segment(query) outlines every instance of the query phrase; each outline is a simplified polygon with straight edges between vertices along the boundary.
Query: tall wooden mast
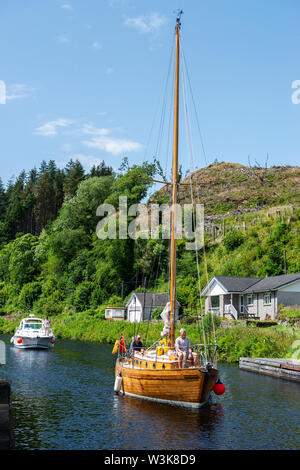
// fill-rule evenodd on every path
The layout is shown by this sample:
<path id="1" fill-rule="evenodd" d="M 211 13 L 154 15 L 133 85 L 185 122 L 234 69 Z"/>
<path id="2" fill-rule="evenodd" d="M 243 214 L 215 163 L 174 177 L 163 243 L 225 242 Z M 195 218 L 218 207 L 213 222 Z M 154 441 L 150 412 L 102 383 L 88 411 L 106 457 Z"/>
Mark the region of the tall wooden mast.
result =
<path id="1" fill-rule="evenodd" d="M 179 62 L 180 42 L 179 38 L 180 34 L 180 17 L 183 11 L 180 11 L 177 18 L 175 30 L 176 34 L 175 70 L 175 86 L 174 109 L 174 123 L 173 146 L 173 158 L 172 181 L 172 209 L 171 238 L 170 281 L 170 306 L 171 310 L 170 317 L 170 335 L 169 344 L 171 348 L 174 348 L 175 342 L 175 320 L 176 298 L 176 240 L 175 235 L 176 211 L 175 207 L 177 203 L 178 165 L 178 140 L 179 118 Z"/>

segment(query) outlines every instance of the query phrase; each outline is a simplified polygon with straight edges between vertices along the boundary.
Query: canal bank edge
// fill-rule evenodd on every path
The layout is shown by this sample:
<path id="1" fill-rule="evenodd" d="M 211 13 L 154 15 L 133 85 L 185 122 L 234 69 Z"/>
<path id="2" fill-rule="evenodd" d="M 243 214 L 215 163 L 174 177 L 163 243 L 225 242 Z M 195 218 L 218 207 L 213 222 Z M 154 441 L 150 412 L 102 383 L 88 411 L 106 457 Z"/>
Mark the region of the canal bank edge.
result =
<path id="1" fill-rule="evenodd" d="M 252 322 L 248 325 L 226 321 L 226 329 L 223 324 L 216 328 L 216 338 L 219 349 L 219 360 L 232 363 L 239 363 L 240 357 L 253 357 L 288 358 L 292 357 L 300 359 L 296 356 L 292 345 L 300 341 L 300 327 L 280 325 L 261 328 Z M 131 343 L 132 338 L 139 332 L 145 344 L 150 344 L 160 337 L 162 326 L 161 322 L 154 322 L 148 332 L 148 322 L 143 322 L 136 324 L 123 321 L 113 322 L 94 317 L 81 312 L 70 315 L 62 314 L 51 317 L 51 325 L 57 339 L 67 339 L 106 344 L 114 344 L 116 340 L 120 338 L 121 332 L 124 331 L 126 345 Z M 20 320 L 26 314 L 20 313 L 18 315 L 0 316 L 0 335 L 13 334 Z M 179 321 L 178 328 L 184 327 L 192 343 L 199 343 L 199 336 L 201 332 L 201 325 L 195 324 L 188 324 L 183 321 Z"/>
<path id="2" fill-rule="evenodd" d="M 13 422 L 12 412 L 11 405 L 11 389 L 10 384 L 8 381 L 0 379 L 0 450 L 12 450 L 14 447 Z"/>

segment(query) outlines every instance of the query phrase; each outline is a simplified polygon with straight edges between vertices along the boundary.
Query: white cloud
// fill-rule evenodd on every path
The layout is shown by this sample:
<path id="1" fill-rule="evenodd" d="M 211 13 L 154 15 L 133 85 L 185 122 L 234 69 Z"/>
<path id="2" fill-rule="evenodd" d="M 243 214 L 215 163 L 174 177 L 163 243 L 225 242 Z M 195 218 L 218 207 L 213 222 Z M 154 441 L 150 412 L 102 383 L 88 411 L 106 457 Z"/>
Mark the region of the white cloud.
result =
<path id="1" fill-rule="evenodd" d="M 94 41 L 92 45 L 93 48 L 97 50 L 103 49 L 102 48 L 102 44 L 98 41 Z"/>
<path id="2" fill-rule="evenodd" d="M 92 136 L 90 140 L 86 140 L 82 142 L 84 146 L 101 150 L 114 155 L 119 155 L 125 152 L 129 152 L 141 150 L 144 147 L 140 143 L 130 140 L 126 139 L 122 139 L 111 136 L 111 130 L 104 128 L 96 128 L 90 125 L 85 125 L 82 130 L 83 133 L 88 134 Z"/>
<path id="3" fill-rule="evenodd" d="M 155 12 L 148 15 L 131 18 L 125 17 L 125 26 L 133 28 L 144 34 L 152 33 L 157 31 L 166 23 L 166 19 L 162 16 Z"/>
<path id="4" fill-rule="evenodd" d="M 70 126 L 73 122 L 73 121 L 69 119 L 59 118 L 58 119 L 51 121 L 50 121 L 39 127 L 34 130 L 34 134 L 50 137 L 55 136 L 58 134 L 58 128 L 63 127 L 61 128 L 66 128 Z"/>
<path id="5" fill-rule="evenodd" d="M 83 145 L 84 145 L 90 148 L 95 148 L 106 152 L 115 155 L 119 155 L 124 152 L 128 152 L 137 151 L 142 149 L 142 145 L 140 143 L 128 140 L 119 139 L 111 137 L 95 137 L 90 141 L 83 141 Z"/>
<path id="6" fill-rule="evenodd" d="M 62 150 L 63 151 L 67 153 L 70 153 L 72 150 L 72 146 L 70 144 L 66 143 L 64 144 L 63 144 L 61 148 Z"/>
<path id="7" fill-rule="evenodd" d="M 97 128 L 90 124 L 84 124 L 82 128 L 81 127 L 81 132 L 85 134 L 89 134 L 95 136 L 104 136 L 109 134 L 110 132 L 110 130 L 106 128 Z"/>
<path id="8" fill-rule="evenodd" d="M 0 104 L 6 104 L 6 85 L 4 81 L 0 80 Z"/>
<path id="9" fill-rule="evenodd" d="M 110 7 L 114 7 L 114 5 L 119 3 L 123 4 L 126 3 L 126 0 L 109 0 L 109 5 Z"/>
<path id="10" fill-rule="evenodd" d="M 69 4 L 62 4 L 61 7 L 63 9 L 71 11 L 73 10 L 72 6 Z"/>
<path id="11" fill-rule="evenodd" d="M 23 84 L 13 84 L 7 86 L 6 95 L 6 99 L 7 101 L 11 100 L 20 99 L 26 98 L 31 95 L 33 91 L 37 90 L 36 89 L 28 86 L 29 85 Z"/>
<path id="12" fill-rule="evenodd" d="M 116 137 L 112 134 L 119 132 L 123 132 L 123 130 L 119 128 L 110 129 L 106 128 L 98 128 L 89 123 L 85 123 L 79 127 L 78 122 L 70 119 L 60 118 L 47 122 L 33 130 L 34 134 L 42 136 L 51 137 L 57 136 L 60 133 L 65 135 L 86 136 L 86 140 L 81 141 L 81 144 L 86 147 L 104 151 L 113 155 L 119 155 L 125 152 L 132 152 L 141 150 L 144 146 L 138 142 L 132 140 Z M 60 148 L 69 155 L 72 149 L 70 144 L 66 143 Z M 87 158 L 94 164 L 93 156 L 83 156 L 86 154 L 82 154 L 83 158 Z"/>
<path id="13" fill-rule="evenodd" d="M 68 44 L 70 43 L 70 39 L 68 34 L 63 34 L 57 37 L 57 38 L 60 43 L 64 44 Z"/>
<path id="14" fill-rule="evenodd" d="M 74 160 L 78 159 L 82 164 L 85 168 L 90 169 L 95 165 L 96 167 L 101 161 L 102 160 L 96 157 L 97 156 L 82 154 L 83 153 L 79 153 L 75 154 L 72 154 L 71 157 Z"/>

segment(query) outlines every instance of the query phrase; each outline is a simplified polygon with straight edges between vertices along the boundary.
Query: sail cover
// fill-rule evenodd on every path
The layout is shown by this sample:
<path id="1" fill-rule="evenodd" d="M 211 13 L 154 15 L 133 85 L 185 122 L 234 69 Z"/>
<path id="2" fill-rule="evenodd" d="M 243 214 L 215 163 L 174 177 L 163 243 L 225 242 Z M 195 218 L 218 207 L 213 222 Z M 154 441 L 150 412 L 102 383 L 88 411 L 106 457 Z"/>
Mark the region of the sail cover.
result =
<path id="1" fill-rule="evenodd" d="M 161 314 L 161 317 L 164 322 L 164 327 L 162 333 L 161 331 L 161 336 L 169 336 L 170 332 L 170 321 L 171 305 L 169 301 L 164 308 L 164 309 Z"/>

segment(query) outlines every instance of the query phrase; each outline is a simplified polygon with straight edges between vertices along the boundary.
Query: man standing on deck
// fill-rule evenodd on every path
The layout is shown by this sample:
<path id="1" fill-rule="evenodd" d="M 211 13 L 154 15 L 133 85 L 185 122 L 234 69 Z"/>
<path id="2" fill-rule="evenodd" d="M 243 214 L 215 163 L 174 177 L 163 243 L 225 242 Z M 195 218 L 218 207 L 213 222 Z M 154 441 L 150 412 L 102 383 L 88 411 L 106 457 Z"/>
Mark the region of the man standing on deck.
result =
<path id="1" fill-rule="evenodd" d="M 179 367 L 180 368 L 184 367 L 183 366 L 183 362 L 187 360 L 191 360 L 193 362 L 194 366 L 198 366 L 198 358 L 197 353 L 192 351 L 190 340 L 186 335 L 186 331 L 183 327 L 180 331 L 180 336 L 176 339 L 175 344 L 175 349 L 178 357 Z"/>

